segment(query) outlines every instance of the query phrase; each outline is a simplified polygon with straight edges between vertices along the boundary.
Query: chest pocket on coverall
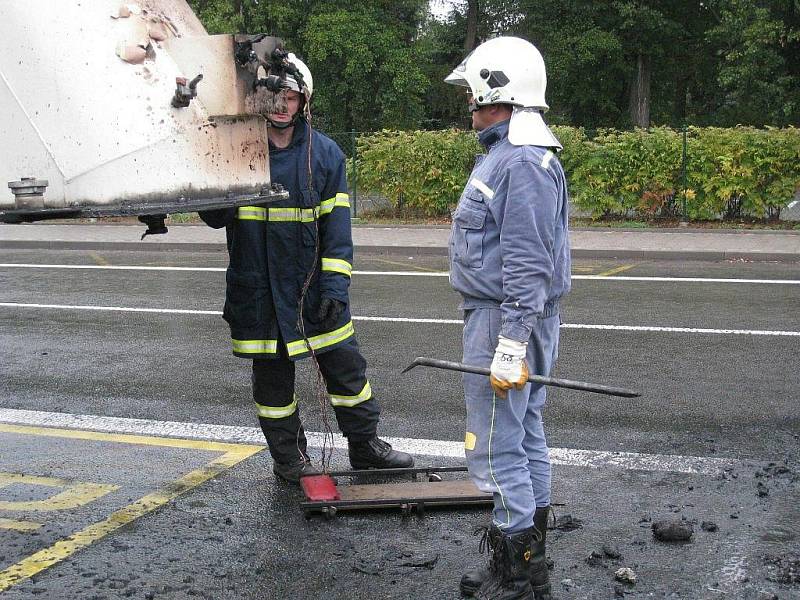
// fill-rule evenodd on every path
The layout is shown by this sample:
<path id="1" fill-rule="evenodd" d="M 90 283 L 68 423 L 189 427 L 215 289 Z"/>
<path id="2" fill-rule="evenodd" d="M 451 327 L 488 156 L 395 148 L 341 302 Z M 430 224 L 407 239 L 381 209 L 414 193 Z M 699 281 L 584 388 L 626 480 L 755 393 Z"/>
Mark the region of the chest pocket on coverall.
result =
<path id="1" fill-rule="evenodd" d="M 454 221 L 460 230 L 459 235 L 455 236 L 454 260 L 466 266 L 476 268 L 482 266 L 483 252 L 484 227 L 488 209 L 485 198 L 479 190 L 470 190 L 464 194 L 453 216 Z"/>

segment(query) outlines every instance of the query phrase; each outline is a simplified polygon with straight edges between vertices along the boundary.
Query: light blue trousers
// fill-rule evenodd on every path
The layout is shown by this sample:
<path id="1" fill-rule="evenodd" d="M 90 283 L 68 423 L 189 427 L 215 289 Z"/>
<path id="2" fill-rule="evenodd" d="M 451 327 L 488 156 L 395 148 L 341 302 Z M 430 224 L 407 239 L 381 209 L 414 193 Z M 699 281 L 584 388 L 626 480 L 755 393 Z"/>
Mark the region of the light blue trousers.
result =
<path id="1" fill-rule="evenodd" d="M 465 446 L 469 472 L 478 489 L 494 494 L 493 521 L 505 533 L 517 533 L 532 526 L 535 508 L 550 505 L 551 468 L 549 452 L 544 433 L 541 413 L 546 397 L 546 386 L 529 384 L 521 390 L 510 390 L 506 399 L 496 397 L 487 376 L 465 374 L 463 378 L 467 416 Z M 501 312 L 499 308 L 478 308 L 464 311 L 463 360 L 466 364 L 487 367 L 491 365 L 500 330 Z M 547 376 L 557 357 L 560 319 L 557 312 L 536 321 L 527 349 L 527 360 L 530 373 Z"/>

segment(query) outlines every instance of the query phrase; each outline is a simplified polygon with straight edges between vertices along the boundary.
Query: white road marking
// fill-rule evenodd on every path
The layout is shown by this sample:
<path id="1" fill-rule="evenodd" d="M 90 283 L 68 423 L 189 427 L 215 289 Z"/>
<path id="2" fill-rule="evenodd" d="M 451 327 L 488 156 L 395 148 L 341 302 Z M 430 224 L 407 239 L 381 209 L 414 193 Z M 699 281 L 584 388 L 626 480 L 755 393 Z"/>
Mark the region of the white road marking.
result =
<path id="1" fill-rule="evenodd" d="M 206 310 L 176 309 L 147 308 L 104 306 L 76 305 L 39 304 L 35 303 L 20 303 L 0 302 L 0 307 L 23 308 L 32 308 L 77 310 L 115 312 L 151 313 L 168 314 L 214 315 L 221 315 L 222 311 Z"/>
<path id="2" fill-rule="evenodd" d="M 667 277 L 645 276 L 612 276 L 590 275 L 572 275 L 573 280 L 613 281 L 634 282 L 666 282 L 689 283 L 721 283 L 760 284 L 779 284 L 800 285 L 800 280 L 764 279 L 710 278 L 688 277 Z"/>
<path id="3" fill-rule="evenodd" d="M 447 272 L 431 272 L 427 271 L 423 272 L 419 271 L 368 271 L 354 270 L 353 275 L 385 276 L 405 276 L 432 277 L 447 278 L 450 274 Z"/>
<path id="4" fill-rule="evenodd" d="M 0 263 L 0 268 L 18 268 L 51 269 L 84 270 L 112 270 L 135 271 L 175 271 L 198 272 L 225 272 L 227 268 L 219 267 L 186 267 L 164 266 L 147 266 L 125 265 L 88 265 L 54 264 L 6 263 Z"/>
<path id="5" fill-rule="evenodd" d="M 728 335 L 776 336 L 781 337 L 800 337 L 800 331 L 719 329 L 675 327 L 589 324 L 561 323 L 561 329 L 578 329 L 616 331 L 705 334 Z M 0 302 L 0 307 L 66 310 L 76 310 L 112 312 L 200 315 L 208 315 L 217 316 L 222 315 L 222 311 L 208 310 L 177 309 L 126 307 L 110 306 L 68 305 L 28 303 Z M 416 318 L 400 317 L 367 316 L 352 316 L 353 321 L 388 322 L 422 324 L 440 324 L 463 325 L 463 320 L 459 319 Z"/>
<path id="6" fill-rule="evenodd" d="M 372 316 L 353 316 L 352 319 L 358 321 L 389 322 L 421 323 L 442 324 L 452 324 L 463 325 L 463 319 L 446 319 L 424 318 L 391 317 Z"/>
<path id="7" fill-rule="evenodd" d="M 800 280 L 766 279 L 709 278 L 689 277 L 611 276 L 594 275 L 572 275 L 573 280 L 636 282 L 712 283 L 749 284 L 771 284 L 800 285 Z M 113 265 L 73 265 L 51 264 L 13 263 L 0 263 L 0 268 L 64 269 L 81 270 L 163 271 L 204 272 L 225 272 L 227 268 L 219 267 L 191 267 L 157 266 Z M 432 277 L 445 278 L 449 276 L 448 272 L 392 271 L 369 271 L 353 270 L 352 275 Z"/>
<path id="8" fill-rule="evenodd" d="M 0 409 L 0 422 L 9 424 L 167 437 L 189 438 L 211 441 L 266 445 L 261 430 L 256 427 L 248 427 L 138 419 L 11 409 Z M 606 468 L 711 475 L 742 465 L 740 461 L 725 458 L 651 454 L 573 449 L 569 448 L 550 448 L 552 464 L 575 467 Z M 465 458 L 463 442 L 408 438 L 385 438 L 397 449 L 417 455 L 461 459 Z M 324 434 L 317 432 L 307 432 L 309 447 L 322 448 Z M 340 450 L 347 449 L 347 440 L 337 433 L 332 436 L 333 447 Z M 331 439 L 329 435 L 328 442 L 330 447 Z"/>
<path id="9" fill-rule="evenodd" d="M 674 333 L 692 333 L 725 335 L 723 334 L 742 335 L 765 336 L 782 336 L 795 337 L 800 336 L 800 331 L 760 330 L 713 329 L 707 328 L 668 327 L 650 326 L 638 326 L 616 325 L 594 324 L 582 324 L 562 323 L 560 328 L 567 329 L 580 329 L 622 331 L 651 332 Z"/>

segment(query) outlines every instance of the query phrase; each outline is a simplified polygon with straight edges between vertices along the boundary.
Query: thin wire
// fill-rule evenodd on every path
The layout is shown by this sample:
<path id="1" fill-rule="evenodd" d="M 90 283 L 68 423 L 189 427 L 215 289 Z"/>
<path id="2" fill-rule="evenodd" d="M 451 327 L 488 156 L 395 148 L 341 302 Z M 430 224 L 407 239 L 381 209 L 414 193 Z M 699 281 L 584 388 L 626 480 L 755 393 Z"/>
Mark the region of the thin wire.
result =
<path id="1" fill-rule="evenodd" d="M 326 383 L 315 351 L 308 338 L 305 330 L 304 315 L 304 301 L 320 262 L 320 249 L 319 214 L 313 206 L 314 214 L 315 238 L 315 248 L 313 265 L 304 282 L 298 304 L 298 320 L 297 325 L 309 351 L 315 376 L 313 382 L 312 388 L 318 400 L 323 427 L 323 438 L 321 463 L 323 472 L 329 471 L 333 448 L 333 432 L 330 421 L 327 390 Z M 309 191 L 313 190 L 312 153 L 312 136 L 310 103 L 307 97 L 304 108 L 307 124 L 307 183 Z M 299 444 L 299 431 L 298 433 L 298 446 Z"/>

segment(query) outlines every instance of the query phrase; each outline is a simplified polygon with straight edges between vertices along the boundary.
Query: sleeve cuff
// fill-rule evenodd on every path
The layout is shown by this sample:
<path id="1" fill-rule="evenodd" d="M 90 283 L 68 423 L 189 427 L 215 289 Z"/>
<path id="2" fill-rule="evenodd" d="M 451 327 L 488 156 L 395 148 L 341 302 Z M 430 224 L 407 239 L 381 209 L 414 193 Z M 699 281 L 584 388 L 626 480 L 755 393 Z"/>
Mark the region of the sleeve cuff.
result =
<path id="1" fill-rule="evenodd" d="M 520 320 L 513 321 L 507 320 L 502 321 L 500 335 L 507 338 L 523 343 L 528 342 L 532 332 L 532 326 L 527 325 L 524 321 Z"/>

